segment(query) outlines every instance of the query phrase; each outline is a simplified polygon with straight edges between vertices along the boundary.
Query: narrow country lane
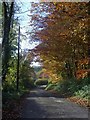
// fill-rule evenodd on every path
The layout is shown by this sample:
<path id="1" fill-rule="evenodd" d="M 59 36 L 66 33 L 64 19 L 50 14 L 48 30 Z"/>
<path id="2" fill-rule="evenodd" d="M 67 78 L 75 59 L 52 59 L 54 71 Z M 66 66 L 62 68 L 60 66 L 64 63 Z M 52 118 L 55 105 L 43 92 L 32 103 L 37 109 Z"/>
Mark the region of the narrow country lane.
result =
<path id="1" fill-rule="evenodd" d="M 39 88 L 37 88 L 30 91 L 30 93 L 25 99 L 25 100 L 21 114 L 21 117 L 24 118 L 74 118 L 76 120 L 77 120 L 76 118 L 81 119 L 79 118 L 83 118 L 83 120 L 87 120 L 88 118 L 88 109 L 84 108 L 85 107 L 80 107 L 80 106 L 67 100 L 65 99 L 67 98 L 63 98 L 56 96 L 55 95 L 44 90 Z"/>

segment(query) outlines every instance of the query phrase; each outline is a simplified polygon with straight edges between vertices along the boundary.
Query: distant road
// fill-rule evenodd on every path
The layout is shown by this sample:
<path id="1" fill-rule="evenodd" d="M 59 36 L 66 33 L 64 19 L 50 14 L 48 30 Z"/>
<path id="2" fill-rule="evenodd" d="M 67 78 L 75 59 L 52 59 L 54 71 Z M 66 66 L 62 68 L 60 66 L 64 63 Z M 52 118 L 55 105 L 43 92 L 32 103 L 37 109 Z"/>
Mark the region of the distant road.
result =
<path id="1" fill-rule="evenodd" d="M 21 117 L 24 118 L 75 118 L 72 120 L 77 120 L 78 117 L 78 120 L 80 120 L 80 117 L 83 120 L 88 120 L 88 109 L 80 106 L 67 100 L 65 99 L 67 98 L 61 98 L 42 89 L 38 88 L 37 88 L 33 90 L 32 90 L 29 95 L 25 98 L 25 100 L 21 114 Z M 69 119 L 67 120 L 71 120 L 73 119 Z"/>

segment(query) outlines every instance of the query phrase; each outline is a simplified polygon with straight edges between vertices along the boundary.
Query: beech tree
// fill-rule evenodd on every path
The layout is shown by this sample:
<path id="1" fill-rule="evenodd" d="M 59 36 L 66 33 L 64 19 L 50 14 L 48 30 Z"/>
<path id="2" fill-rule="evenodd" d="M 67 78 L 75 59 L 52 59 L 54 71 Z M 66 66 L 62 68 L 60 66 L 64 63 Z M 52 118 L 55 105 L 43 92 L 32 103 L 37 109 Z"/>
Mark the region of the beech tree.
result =
<path id="1" fill-rule="evenodd" d="M 49 6 L 54 6 L 48 10 L 50 13 L 48 16 L 41 19 L 41 18 L 39 15 L 34 18 L 33 21 L 39 24 L 39 22 L 44 21 L 44 25 L 45 24 L 47 25 L 42 29 L 36 30 L 35 34 L 39 40 L 41 40 L 42 43 L 38 46 L 36 47 L 35 51 L 40 54 L 41 59 L 42 59 L 44 64 L 47 69 L 50 67 L 48 66 L 52 66 L 52 70 L 57 71 L 61 71 L 59 66 L 62 66 L 62 70 L 63 70 L 66 72 L 67 76 L 67 78 L 76 77 L 77 65 L 78 60 L 88 58 L 88 40 L 87 36 L 88 26 L 88 21 L 90 17 L 88 13 L 88 10 L 87 3 L 81 2 L 83 3 L 49 3 Z M 56 61 L 56 63 L 59 63 L 57 67 L 57 64 L 54 64 L 54 61 Z M 49 63 L 51 62 L 53 65 L 53 66 Z M 63 63 L 63 64 L 60 63 L 64 62 Z M 46 10 L 45 12 L 47 12 Z M 47 65 L 46 63 L 47 61 Z M 39 26 L 38 27 L 39 29 Z"/>

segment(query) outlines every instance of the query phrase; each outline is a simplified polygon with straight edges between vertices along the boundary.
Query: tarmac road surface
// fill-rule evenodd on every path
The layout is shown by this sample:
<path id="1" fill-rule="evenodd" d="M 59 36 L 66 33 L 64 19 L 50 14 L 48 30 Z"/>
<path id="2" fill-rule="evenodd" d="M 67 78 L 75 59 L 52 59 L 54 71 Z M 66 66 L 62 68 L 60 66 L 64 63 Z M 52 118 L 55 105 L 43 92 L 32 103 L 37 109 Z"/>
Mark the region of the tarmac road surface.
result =
<path id="1" fill-rule="evenodd" d="M 40 88 L 36 88 L 32 90 L 25 99 L 23 106 L 22 112 L 21 113 L 21 117 L 25 119 L 28 118 L 38 118 L 36 119 L 41 118 L 68 118 L 68 120 L 72 120 L 73 117 L 73 120 L 78 120 L 76 119 L 81 120 L 79 119 L 85 120 L 89 120 L 88 115 L 88 109 L 80 106 L 74 103 L 69 101 L 65 98 L 61 97 L 51 93 Z"/>

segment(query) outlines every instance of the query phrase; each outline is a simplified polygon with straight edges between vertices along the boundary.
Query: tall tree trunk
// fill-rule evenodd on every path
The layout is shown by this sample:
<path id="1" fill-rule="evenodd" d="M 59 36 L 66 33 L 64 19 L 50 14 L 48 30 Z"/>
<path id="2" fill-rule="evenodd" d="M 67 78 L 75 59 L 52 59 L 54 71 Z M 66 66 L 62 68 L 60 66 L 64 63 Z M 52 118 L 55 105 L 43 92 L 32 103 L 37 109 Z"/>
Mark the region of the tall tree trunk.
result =
<path id="1" fill-rule="evenodd" d="M 3 56 L 2 59 L 2 79 L 4 82 L 7 73 L 9 64 L 8 65 L 9 62 L 10 54 L 10 50 L 9 41 L 10 43 L 9 39 L 9 35 L 10 31 L 11 23 L 13 12 L 14 6 L 14 2 L 11 2 L 11 5 L 9 6 L 10 3 L 5 2 L 1 3 L 3 4 L 3 34 L 2 49 Z"/>
<path id="2" fill-rule="evenodd" d="M 17 91 L 19 88 L 19 60 L 20 56 L 19 55 L 20 43 L 20 26 L 19 26 L 18 39 L 18 54 L 17 67 Z"/>

